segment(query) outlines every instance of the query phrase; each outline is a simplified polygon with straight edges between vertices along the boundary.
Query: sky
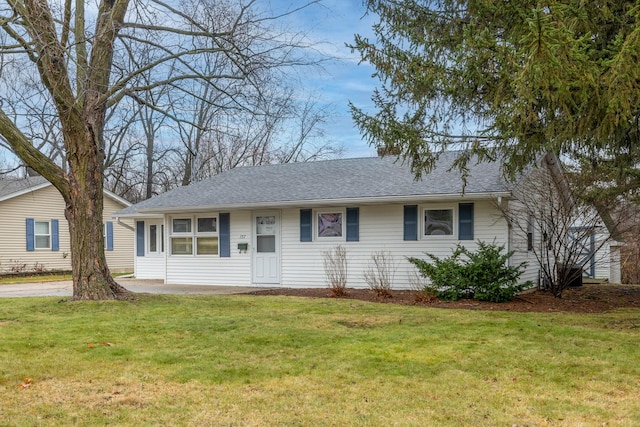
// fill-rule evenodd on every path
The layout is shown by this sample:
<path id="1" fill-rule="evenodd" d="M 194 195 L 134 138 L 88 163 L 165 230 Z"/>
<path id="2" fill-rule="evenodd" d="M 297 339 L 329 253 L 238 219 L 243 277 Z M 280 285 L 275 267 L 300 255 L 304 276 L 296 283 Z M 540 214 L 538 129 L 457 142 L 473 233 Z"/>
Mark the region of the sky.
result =
<path id="1" fill-rule="evenodd" d="M 344 158 L 376 156 L 376 150 L 363 140 L 351 117 L 348 104 L 350 101 L 359 108 L 370 109 L 372 105 L 371 97 L 378 80 L 371 77 L 374 71 L 373 67 L 365 63 L 359 65 L 359 56 L 357 52 L 353 53 L 344 43 L 353 43 L 355 33 L 371 37 L 373 33 L 371 28 L 375 20 L 375 16 L 367 15 L 362 0 L 322 0 L 284 18 L 293 31 L 305 31 L 310 42 L 317 43 L 317 48 L 337 59 L 323 63 L 323 70 L 317 70 L 304 75 L 301 80 L 304 90 L 317 96 L 319 104 L 328 106 L 334 114 L 325 128 L 325 137 L 331 142 L 341 145 L 345 148 Z M 275 13 L 294 9 L 304 3 L 303 0 L 258 0 L 268 2 Z"/>

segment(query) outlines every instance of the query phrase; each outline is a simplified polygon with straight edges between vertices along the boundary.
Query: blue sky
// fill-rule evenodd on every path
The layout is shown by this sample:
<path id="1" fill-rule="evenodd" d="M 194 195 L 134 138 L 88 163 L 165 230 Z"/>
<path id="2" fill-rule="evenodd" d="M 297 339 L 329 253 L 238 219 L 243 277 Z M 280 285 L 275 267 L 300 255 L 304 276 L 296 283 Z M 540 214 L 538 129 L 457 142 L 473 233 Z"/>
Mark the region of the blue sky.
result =
<path id="1" fill-rule="evenodd" d="M 369 64 L 358 64 L 359 56 L 346 47 L 344 43 L 353 43 L 355 33 L 371 37 L 374 17 L 365 14 L 366 10 L 361 0 L 323 0 L 319 3 L 311 5 L 285 18 L 285 24 L 291 26 L 292 31 L 304 31 L 311 42 L 316 43 L 318 49 L 336 58 L 336 60 L 324 62 L 324 70 L 305 74 L 301 81 L 305 90 L 316 96 L 319 103 L 330 107 L 334 114 L 325 129 L 327 139 L 345 146 L 344 157 L 367 157 L 376 155 L 375 149 L 371 147 L 363 140 L 353 122 L 348 107 L 349 101 L 366 110 L 371 106 L 371 96 L 377 83 L 371 76 L 374 70 Z M 261 0 L 269 2 L 275 13 L 296 8 L 303 4 L 303 0 Z"/>

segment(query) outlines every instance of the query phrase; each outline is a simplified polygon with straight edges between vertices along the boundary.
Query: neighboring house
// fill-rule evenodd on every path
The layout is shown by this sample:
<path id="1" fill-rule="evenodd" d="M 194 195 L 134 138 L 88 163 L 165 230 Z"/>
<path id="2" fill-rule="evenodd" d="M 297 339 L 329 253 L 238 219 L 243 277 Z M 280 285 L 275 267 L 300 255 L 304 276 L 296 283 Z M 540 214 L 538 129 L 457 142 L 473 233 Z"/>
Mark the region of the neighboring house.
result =
<path id="1" fill-rule="evenodd" d="M 368 287 L 363 276 L 371 264 L 371 255 L 384 250 L 392 256 L 395 269 L 393 288 L 409 288 L 416 268 L 407 261 L 406 257 L 424 257 L 425 251 L 447 257 L 458 242 L 473 250 L 479 240 L 502 245 L 515 252 L 513 264 L 527 261 L 529 265 L 522 279 L 537 282 L 539 275 L 535 257 L 528 248 L 526 234 L 515 232 L 503 215 L 503 207 L 508 206 L 514 187 L 503 180 L 500 163 L 471 164 L 465 192 L 459 172 L 449 169 L 458 153 L 450 152 L 442 155 L 435 169 L 416 182 L 408 166 L 392 157 L 347 159 L 236 168 L 206 180 L 172 190 L 115 213 L 114 218 L 136 220 L 135 273 L 137 278 L 163 279 L 167 284 L 188 284 L 301 287 L 326 287 L 327 283 L 323 262 L 323 254 L 341 244 L 347 252 L 349 287 Z M 562 173 L 558 162 L 543 161 L 540 168 L 557 168 L 557 173 Z"/>
<path id="2" fill-rule="evenodd" d="M 581 251 L 579 262 L 583 267 L 583 277 L 599 280 L 603 280 L 613 283 L 621 283 L 620 248 L 623 244 L 612 239 L 610 233 L 602 221 L 598 221 L 595 225 L 589 227 L 586 233 L 579 225 L 575 227 L 578 233 L 585 235 L 580 245 Z"/>
<path id="3" fill-rule="evenodd" d="M 65 209 L 65 202 L 56 188 L 40 176 L 21 179 L 7 178 L 0 180 L 0 227 L 3 237 L 0 246 L 0 271 L 5 273 L 44 270 L 71 270 L 70 247 L 70 238 L 67 222 L 64 215 Z M 111 214 L 132 204 L 105 190 L 104 205 L 104 218 L 105 252 L 109 268 L 113 272 L 133 272 L 134 230 L 132 221 L 114 222 Z"/>

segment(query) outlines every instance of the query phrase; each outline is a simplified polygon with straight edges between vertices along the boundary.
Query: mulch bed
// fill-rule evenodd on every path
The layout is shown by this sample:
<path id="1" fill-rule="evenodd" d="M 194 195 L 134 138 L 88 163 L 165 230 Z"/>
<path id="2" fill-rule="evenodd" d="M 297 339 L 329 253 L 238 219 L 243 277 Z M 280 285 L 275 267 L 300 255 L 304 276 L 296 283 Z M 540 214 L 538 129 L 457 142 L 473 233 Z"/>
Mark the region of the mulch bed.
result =
<path id="1" fill-rule="evenodd" d="M 338 298 L 391 304 L 412 305 L 440 308 L 524 312 L 555 312 L 598 313 L 625 307 L 630 308 L 640 308 L 640 285 L 618 285 L 606 284 L 587 284 L 577 287 L 572 287 L 565 290 L 561 298 L 555 298 L 552 294 L 539 290 L 526 292 L 505 303 L 492 303 L 466 299 L 455 301 L 442 301 L 437 299 L 429 301 L 418 299 L 416 291 L 406 290 L 394 290 L 389 297 L 379 297 L 370 289 L 347 289 L 347 295 Z M 332 298 L 330 290 L 325 288 L 283 288 L 251 292 L 255 295 L 275 295 L 320 298 Z"/>

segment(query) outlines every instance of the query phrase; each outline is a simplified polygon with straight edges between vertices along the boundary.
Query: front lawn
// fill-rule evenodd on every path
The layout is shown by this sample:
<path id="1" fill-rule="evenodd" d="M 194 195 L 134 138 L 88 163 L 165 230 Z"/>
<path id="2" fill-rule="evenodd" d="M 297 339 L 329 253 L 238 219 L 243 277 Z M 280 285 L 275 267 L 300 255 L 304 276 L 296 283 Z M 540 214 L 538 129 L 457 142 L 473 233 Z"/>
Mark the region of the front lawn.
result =
<path id="1" fill-rule="evenodd" d="M 640 311 L 633 309 L 602 314 L 518 313 L 448 310 L 341 300 L 243 296 L 155 296 L 142 296 L 138 302 L 60 303 L 54 298 L 16 298 L 0 300 L 0 425 L 370 425 L 507 425 L 621 425 L 640 425 Z"/>

